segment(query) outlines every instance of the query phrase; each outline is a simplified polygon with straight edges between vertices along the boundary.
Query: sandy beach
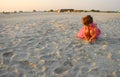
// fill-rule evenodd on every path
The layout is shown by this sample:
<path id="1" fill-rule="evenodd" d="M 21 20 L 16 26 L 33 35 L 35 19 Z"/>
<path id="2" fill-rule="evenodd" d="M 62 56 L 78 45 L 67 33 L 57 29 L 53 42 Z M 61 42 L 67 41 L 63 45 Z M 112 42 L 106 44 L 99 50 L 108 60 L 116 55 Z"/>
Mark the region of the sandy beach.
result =
<path id="1" fill-rule="evenodd" d="M 120 77 L 120 13 L 94 13 L 90 12 L 76 13 L 54 13 L 48 12 L 37 12 L 33 13 L 26 13 L 4 14 L 0 14 L 0 77 Z M 81 40 L 75 37 L 80 28 L 83 26 L 81 22 L 81 18 L 86 15 L 90 15 L 93 16 L 94 20 L 98 25 L 102 32 L 100 38 L 94 43 L 96 44 L 87 44 L 82 40 Z"/>

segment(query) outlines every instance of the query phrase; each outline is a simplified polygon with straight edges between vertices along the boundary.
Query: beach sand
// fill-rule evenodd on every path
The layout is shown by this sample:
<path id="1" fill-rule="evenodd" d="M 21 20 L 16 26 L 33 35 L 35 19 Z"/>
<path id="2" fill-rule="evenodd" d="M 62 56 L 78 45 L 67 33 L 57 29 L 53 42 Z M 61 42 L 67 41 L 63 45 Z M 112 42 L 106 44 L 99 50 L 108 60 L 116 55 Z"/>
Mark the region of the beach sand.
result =
<path id="1" fill-rule="evenodd" d="M 82 13 L 60 13 L 40 12 L 36 12 L 34 13 L 27 13 L 5 14 L 0 14 L 0 77 L 120 77 L 120 14 L 118 13 L 94 13 L 90 12 Z M 100 38 L 94 43 L 96 44 L 87 44 L 82 40 L 81 40 L 75 37 L 80 28 L 83 26 L 81 22 L 81 18 L 86 15 L 89 15 L 93 16 L 94 20 L 98 25 L 102 32 Z"/>

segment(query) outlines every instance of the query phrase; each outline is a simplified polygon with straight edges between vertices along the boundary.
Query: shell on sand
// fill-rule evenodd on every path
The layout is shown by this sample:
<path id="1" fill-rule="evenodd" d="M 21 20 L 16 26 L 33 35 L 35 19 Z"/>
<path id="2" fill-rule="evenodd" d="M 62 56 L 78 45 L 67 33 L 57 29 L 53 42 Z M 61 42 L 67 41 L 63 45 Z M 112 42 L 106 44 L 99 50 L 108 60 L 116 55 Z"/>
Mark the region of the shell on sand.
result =
<path id="1" fill-rule="evenodd" d="M 116 72 L 112 72 L 112 76 L 115 77 L 116 77 Z"/>
<path id="2" fill-rule="evenodd" d="M 40 60 L 39 62 L 44 65 L 45 64 L 45 60 Z"/>
<path id="3" fill-rule="evenodd" d="M 106 49 L 107 45 L 102 45 L 102 49 Z"/>
<path id="4" fill-rule="evenodd" d="M 21 43 L 23 41 L 20 39 L 16 40 L 18 41 L 13 42 L 14 47 Z"/>
<path id="5" fill-rule="evenodd" d="M 37 68 L 37 64 L 30 62 L 29 61 L 29 65 L 34 68 Z"/>
<path id="6" fill-rule="evenodd" d="M 45 66 L 42 66 L 41 71 L 44 72 L 45 72 L 46 68 Z"/>
<path id="7" fill-rule="evenodd" d="M 56 51 L 56 54 L 58 58 L 61 58 L 62 57 L 60 53 L 60 51 Z"/>
<path id="8" fill-rule="evenodd" d="M 118 50 L 119 55 L 120 54 L 120 50 Z"/>
<path id="9" fill-rule="evenodd" d="M 94 61 L 92 64 L 93 67 L 96 67 L 97 65 Z"/>
<path id="10" fill-rule="evenodd" d="M 108 53 L 107 56 L 108 59 L 112 59 L 112 53 Z"/>
<path id="11" fill-rule="evenodd" d="M 117 65 L 120 67 L 120 64 Z"/>
<path id="12" fill-rule="evenodd" d="M 95 69 L 98 68 L 96 63 L 94 61 L 92 64 L 92 67 L 87 71 L 90 72 Z"/>
<path id="13" fill-rule="evenodd" d="M 17 69 L 15 66 L 14 71 L 17 75 L 19 75 L 18 67 Z"/>

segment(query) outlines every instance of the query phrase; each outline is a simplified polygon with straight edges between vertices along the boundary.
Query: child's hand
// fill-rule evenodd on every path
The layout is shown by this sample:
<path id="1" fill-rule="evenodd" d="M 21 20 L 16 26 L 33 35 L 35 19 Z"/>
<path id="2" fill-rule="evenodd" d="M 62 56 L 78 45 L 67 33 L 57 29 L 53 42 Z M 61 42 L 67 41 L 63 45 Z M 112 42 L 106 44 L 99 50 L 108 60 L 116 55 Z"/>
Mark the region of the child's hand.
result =
<path id="1" fill-rule="evenodd" d="M 94 43 L 95 41 L 95 39 L 89 39 L 89 43 L 90 42 Z"/>
<path id="2" fill-rule="evenodd" d="M 86 36 L 85 40 L 89 41 L 89 38 L 87 37 Z"/>
<path id="3" fill-rule="evenodd" d="M 93 39 L 89 39 L 89 42 L 93 41 L 91 40 Z"/>

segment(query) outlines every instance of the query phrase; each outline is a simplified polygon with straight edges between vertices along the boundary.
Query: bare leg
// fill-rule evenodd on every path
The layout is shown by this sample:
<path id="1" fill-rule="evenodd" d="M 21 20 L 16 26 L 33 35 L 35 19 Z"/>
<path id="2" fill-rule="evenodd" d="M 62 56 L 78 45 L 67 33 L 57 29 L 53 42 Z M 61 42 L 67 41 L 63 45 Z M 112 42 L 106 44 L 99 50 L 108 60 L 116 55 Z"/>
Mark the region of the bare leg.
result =
<path id="1" fill-rule="evenodd" d="M 95 41 L 96 36 L 96 32 L 94 30 L 90 30 L 90 33 L 91 37 L 89 41 L 90 42 L 94 43 Z"/>
<path id="2" fill-rule="evenodd" d="M 89 41 L 90 37 L 91 37 L 89 31 L 86 30 L 84 34 L 86 42 L 87 41 Z"/>

